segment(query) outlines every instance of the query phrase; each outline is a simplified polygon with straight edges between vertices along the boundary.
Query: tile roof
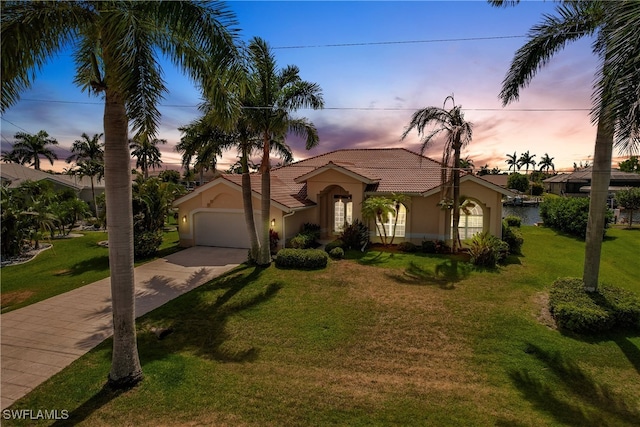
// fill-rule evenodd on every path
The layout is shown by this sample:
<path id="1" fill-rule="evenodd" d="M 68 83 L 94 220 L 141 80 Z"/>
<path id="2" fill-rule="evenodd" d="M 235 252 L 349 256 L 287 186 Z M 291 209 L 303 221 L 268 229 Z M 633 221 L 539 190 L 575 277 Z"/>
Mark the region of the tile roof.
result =
<path id="1" fill-rule="evenodd" d="M 84 188 L 90 188 L 91 184 L 89 177 L 82 177 L 58 174 L 53 174 L 46 172 L 36 170 L 19 164 L 10 163 L 0 165 L 0 175 L 2 179 L 11 182 L 10 187 L 13 188 L 19 186 L 21 182 L 28 181 L 37 181 L 45 179 L 80 190 Z M 104 181 L 97 179 L 94 183 L 95 188 L 104 188 Z"/>
<path id="2" fill-rule="evenodd" d="M 311 201 L 307 200 L 305 175 L 331 164 L 362 177 L 364 182 L 369 181 L 365 191 L 383 193 L 421 193 L 434 189 L 440 185 L 441 163 L 402 148 L 392 149 L 350 149 L 334 151 L 273 169 L 271 173 L 271 196 L 274 201 L 290 208 L 300 208 L 314 205 Z M 260 194 L 260 174 L 251 174 L 251 181 L 252 190 Z M 241 175 L 222 174 L 222 178 L 241 186 Z"/>

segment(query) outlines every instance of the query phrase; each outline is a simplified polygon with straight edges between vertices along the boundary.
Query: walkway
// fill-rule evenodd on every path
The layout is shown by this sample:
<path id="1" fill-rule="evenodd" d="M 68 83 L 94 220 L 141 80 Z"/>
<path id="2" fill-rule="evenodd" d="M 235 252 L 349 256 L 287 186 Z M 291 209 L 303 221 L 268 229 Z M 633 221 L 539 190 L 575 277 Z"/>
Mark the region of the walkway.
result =
<path id="1" fill-rule="evenodd" d="M 0 316 L 1 328 L 1 409 L 4 409 L 90 350 L 112 334 L 110 282 L 108 278 Z M 145 264 L 135 268 L 136 290 L 136 317 L 141 316 L 180 295 L 211 280 L 245 261 L 247 256 L 247 249 L 236 249 L 201 247 L 193 247 Z"/>

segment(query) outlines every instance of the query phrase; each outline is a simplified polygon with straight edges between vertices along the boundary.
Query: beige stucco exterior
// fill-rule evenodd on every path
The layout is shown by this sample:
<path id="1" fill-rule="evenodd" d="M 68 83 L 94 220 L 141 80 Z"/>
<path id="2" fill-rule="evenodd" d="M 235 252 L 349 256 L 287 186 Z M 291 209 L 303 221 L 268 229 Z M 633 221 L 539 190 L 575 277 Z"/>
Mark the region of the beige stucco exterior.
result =
<path id="1" fill-rule="evenodd" d="M 334 199 L 348 197 L 353 204 L 353 220 L 357 219 L 362 221 L 361 207 L 366 194 L 367 180 L 355 175 L 335 169 L 328 169 L 312 175 L 305 179 L 307 197 L 314 205 L 291 209 L 277 203 L 272 203 L 269 222 L 270 228 L 277 232 L 280 238 L 279 247 L 283 247 L 284 243 L 299 233 L 305 223 L 319 224 L 321 228 L 321 239 L 327 241 L 337 238 L 337 232 L 333 229 Z M 241 187 L 224 179 L 218 179 L 190 195 L 182 198 L 178 203 L 180 246 L 192 246 L 197 244 L 194 227 L 194 215 L 205 212 L 212 213 L 243 213 Z M 441 209 L 438 203 L 440 199 L 440 193 L 437 189 L 427 193 L 407 195 L 406 233 L 404 237 L 395 237 L 394 242 L 410 241 L 418 245 L 425 240 L 449 240 L 451 235 L 450 224 L 450 213 Z M 483 221 L 483 229 L 497 236 L 501 236 L 502 194 L 499 187 L 468 174 L 461 179 L 461 193 L 482 209 Z M 253 193 L 254 216 L 256 220 L 256 226 L 260 229 L 259 218 L 260 194 Z M 376 225 L 371 221 L 368 225 L 371 232 L 371 241 L 376 242 L 381 241 L 376 235 Z"/>

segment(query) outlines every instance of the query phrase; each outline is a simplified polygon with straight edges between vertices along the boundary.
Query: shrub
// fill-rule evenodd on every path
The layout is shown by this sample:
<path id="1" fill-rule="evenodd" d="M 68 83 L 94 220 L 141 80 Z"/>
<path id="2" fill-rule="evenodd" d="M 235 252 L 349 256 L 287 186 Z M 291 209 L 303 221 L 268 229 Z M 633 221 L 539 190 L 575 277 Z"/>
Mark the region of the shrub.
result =
<path id="1" fill-rule="evenodd" d="M 270 251 L 273 255 L 277 250 L 277 246 L 280 239 L 278 234 L 275 230 L 271 229 L 269 231 L 270 247 Z"/>
<path id="2" fill-rule="evenodd" d="M 364 250 L 369 243 L 369 228 L 360 221 L 356 219 L 352 224 L 346 225 L 340 236 L 340 240 L 344 241 L 344 248 L 349 249 L 353 249 Z"/>
<path id="3" fill-rule="evenodd" d="M 333 241 L 326 244 L 325 249 L 326 252 L 330 253 L 333 249 L 338 248 L 344 248 L 345 245 L 343 241 L 339 239 L 337 239 Z"/>
<path id="4" fill-rule="evenodd" d="M 416 252 L 418 248 L 418 246 L 409 241 L 405 241 L 398 244 L 398 250 L 402 252 L 411 253 Z"/>
<path id="5" fill-rule="evenodd" d="M 134 234 L 134 258 L 139 259 L 149 257 L 155 255 L 160 245 L 162 244 L 163 236 L 161 231 L 148 231 L 140 232 L 136 231 Z"/>
<path id="6" fill-rule="evenodd" d="M 562 197 L 560 198 L 545 198 L 544 202 L 540 204 L 540 215 L 545 225 L 557 231 L 583 238 L 586 236 L 587 222 L 589 210 L 589 198 L 584 198 Z M 605 234 L 613 216 L 611 211 L 607 210 L 607 214 L 605 218 Z"/>
<path id="7" fill-rule="evenodd" d="M 312 240 L 313 241 L 317 241 L 320 237 L 320 232 L 321 228 L 320 225 L 312 223 L 304 223 L 302 226 L 302 230 L 300 234 L 308 235 Z"/>
<path id="8" fill-rule="evenodd" d="M 505 242 L 485 231 L 474 235 L 471 241 L 469 252 L 473 264 L 477 266 L 488 267 L 495 267 L 497 263 L 505 259 L 508 254 L 508 244 Z"/>
<path id="9" fill-rule="evenodd" d="M 311 236 L 304 234 L 300 233 L 290 239 L 289 244 L 290 247 L 296 249 L 306 249 L 311 247 L 314 241 L 312 240 Z"/>
<path id="10" fill-rule="evenodd" d="M 276 266 L 280 268 L 307 269 L 318 269 L 325 268 L 328 260 L 328 256 L 326 252 L 318 249 L 301 249 L 285 248 L 278 251 L 275 261 Z"/>
<path id="11" fill-rule="evenodd" d="M 334 259 L 340 259 L 344 258 L 345 252 L 344 254 L 344 250 L 340 247 L 335 247 L 329 251 L 329 255 Z"/>
<path id="12" fill-rule="evenodd" d="M 503 221 L 506 222 L 507 226 L 512 227 L 521 227 L 521 225 L 522 219 L 518 216 L 512 215 L 510 215 L 505 217 Z"/>
<path id="13" fill-rule="evenodd" d="M 502 240 L 508 244 L 509 249 L 509 253 L 516 254 L 521 254 L 521 249 L 524 239 L 521 232 L 517 228 L 508 226 L 507 220 L 503 221 L 502 236 Z"/>
<path id="14" fill-rule="evenodd" d="M 589 293 L 584 291 L 582 280 L 578 278 L 564 278 L 555 281 L 550 290 L 549 309 L 559 328 L 583 334 L 596 333 L 614 329 L 640 329 L 640 298 L 632 292 L 611 286 L 602 286 L 597 292 Z"/>

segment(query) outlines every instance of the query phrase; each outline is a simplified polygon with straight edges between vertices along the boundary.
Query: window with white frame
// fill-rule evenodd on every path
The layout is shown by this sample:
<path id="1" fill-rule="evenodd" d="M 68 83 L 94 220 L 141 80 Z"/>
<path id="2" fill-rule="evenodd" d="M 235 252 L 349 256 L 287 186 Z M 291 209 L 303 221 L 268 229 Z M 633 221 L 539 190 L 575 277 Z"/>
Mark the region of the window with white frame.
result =
<path id="1" fill-rule="evenodd" d="M 403 204 L 399 204 L 396 223 L 396 216 L 394 213 L 390 213 L 387 217 L 385 222 L 381 224 L 376 218 L 376 235 L 381 236 L 380 227 L 384 227 L 387 237 L 405 237 L 406 229 L 406 215 L 407 211 L 405 206 Z M 395 235 L 394 232 L 394 226 L 395 228 Z"/>
<path id="2" fill-rule="evenodd" d="M 335 201 L 334 204 L 334 233 L 340 233 L 343 231 L 346 224 L 351 224 L 353 220 L 353 204 L 351 200 L 351 196 L 334 196 Z"/>
<path id="3" fill-rule="evenodd" d="M 483 231 L 483 212 L 481 207 L 476 202 L 471 209 L 467 208 L 466 211 L 460 210 L 460 218 L 458 230 L 460 239 L 468 239 L 474 236 L 474 235 Z"/>

